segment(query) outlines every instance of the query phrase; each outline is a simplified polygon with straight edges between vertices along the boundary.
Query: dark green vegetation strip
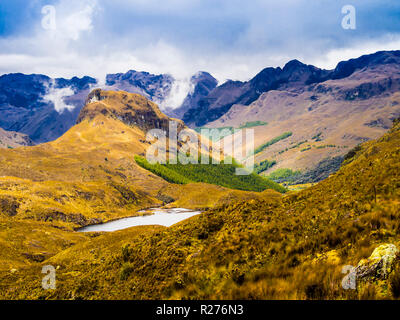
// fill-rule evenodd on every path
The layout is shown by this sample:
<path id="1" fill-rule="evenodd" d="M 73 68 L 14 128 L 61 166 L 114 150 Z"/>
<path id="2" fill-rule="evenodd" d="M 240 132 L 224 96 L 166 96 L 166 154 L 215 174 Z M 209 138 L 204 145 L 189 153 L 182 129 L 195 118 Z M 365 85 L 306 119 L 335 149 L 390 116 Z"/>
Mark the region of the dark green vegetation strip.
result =
<path id="1" fill-rule="evenodd" d="M 327 158 L 318 163 L 316 167 L 312 169 L 305 172 L 295 171 L 288 169 L 284 168 L 278 169 L 266 177 L 278 183 L 283 183 L 291 185 L 303 184 L 310 183 L 316 183 L 323 180 L 327 178 L 332 174 L 339 170 L 343 161 L 343 157 L 339 156 L 331 158 Z"/>
<path id="2" fill-rule="evenodd" d="M 274 181 L 285 181 L 290 178 L 292 178 L 301 174 L 301 172 L 299 171 L 295 171 L 291 169 L 285 168 L 281 168 L 276 170 L 269 175 L 268 174 L 268 178 Z"/>
<path id="3" fill-rule="evenodd" d="M 255 165 L 254 169 L 257 174 L 259 174 L 267 170 L 275 165 L 276 165 L 277 162 L 275 160 L 269 161 L 270 160 L 265 160 L 259 163 L 260 164 L 255 164 Z"/>
<path id="4" fill-rule="evenodd" d="M 137 164 L 146 169 L 161 177 L 170 183 L 185 184 L 192 182 L 200 182 L 212 184 L 232 189 L 248 191 L 254 191 L 259 192 L 268 189 L 272 189 L 282 193 L 286 191 L 286 189 L 278 184 L 264 177 L 259 176 L 253 172 L 248 175 L 236 175 L 236 169 L 242 167 L 233 161 L 233 164 L 185 164 L 150 164 L 145 158 L 138 156 L 134 156 Z"/>
<path id="5" fill-rule="evenodd" d="M 263 126 L 267 125 L 269 123 L 262 121 L 254 121 L 250 122 L 247 122 L 239 127 L 239 129 L 252 128 L 252 127 Z"/>
<path id="6" fill-rule="evenodd" d="M 269 141 L 263 144 L 257 148 L 255 149 L 254 154 L 255 154 L 259 153 L 263 151 L 270 146 L 274 144 L 291 136 L 292 136 L 292 132 L 286 132 L 281 135 L 276 137 Z"/>

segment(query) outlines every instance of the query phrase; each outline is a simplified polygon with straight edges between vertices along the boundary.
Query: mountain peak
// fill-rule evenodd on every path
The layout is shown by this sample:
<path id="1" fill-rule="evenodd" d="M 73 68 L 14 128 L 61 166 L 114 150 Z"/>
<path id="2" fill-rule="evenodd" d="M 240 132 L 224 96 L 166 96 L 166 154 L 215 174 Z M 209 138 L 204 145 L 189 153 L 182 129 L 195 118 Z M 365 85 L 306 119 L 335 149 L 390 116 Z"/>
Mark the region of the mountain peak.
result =
<path id="1" fill-rule="evenodd" d="M 340 62 L 334 70 L 332 77 L 334 79 L 341 79 L 349 76 L 356 71 L 367 67 L 371 67 L 381 65 L 400 64 L 400 51 L 380 51 L 375 53 L 361 56 L 361 57 Z"/>
<path id="2" fill-rule="evenodd" d="M 210 78 L 215 79 L 211 74 L 205 71 L 198 71 L 197 73 L 192 76 L 192 79 L 206 78 Z"/>
<path id="3" fill-rule="evenodd" d="M 283 69 L 284 71 L 289 70 L 297 69 L 302 67 L 306 67 L 307 65 L 303 63 L 296 59 L 295 59 L 293 60 L 292 60 L 287 63 L 286 64 Z"/>
<path id="4" fill-rule="evenodd" d="M 103 116 L 117 119 L 129 126 L 136 126 L 145 131 L 152 129 L 159 129 L 168 130 L 168 123 L 171 119 L 162 113 L 156 104 L 139 94 L 130 93 L 123 91 L 108 91 L 99 89 L 95 89 L 88 96 L 85 106 L 81 111 L 78 118 L 77 123 L 78 124 L 86 120 L 90 121 L 99 116 Z M 180 126 L 184 126 L 182 122 Z"/>

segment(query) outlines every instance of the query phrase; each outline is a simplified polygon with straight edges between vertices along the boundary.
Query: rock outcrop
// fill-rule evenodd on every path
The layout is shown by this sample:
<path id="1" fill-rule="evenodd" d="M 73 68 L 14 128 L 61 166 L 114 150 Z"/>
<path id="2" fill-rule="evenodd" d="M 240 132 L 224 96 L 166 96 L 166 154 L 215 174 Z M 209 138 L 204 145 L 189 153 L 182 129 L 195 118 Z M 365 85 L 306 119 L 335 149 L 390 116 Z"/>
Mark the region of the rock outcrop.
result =
<path id="1" fill-rule="evenodd" d="M 393 244 L 383 244 L 376 248 L 368 259 L 364 259 L 360 261 L 355 269 L 356 278 L 359 280 L 386 280 L 391 272 L 396 258 L 399 252 L 398 248 Z"/>
<path id="2" fill-rule="evenodd" d="M 78 124 L 85 120 L 91 120 L 100 114 L 118 119 L 128 126 L 136 126 L 145 132 L 152 129 L 161 129 L 169 133 L 169 123 L 172 119 L 165 115 L 160 111 L 157 105 L 143 96 L 138 94 L 134 94 L 122 91 L 106 91 L 99 89 L 94 89 L 89 95 L 85 106 L 78 117 L 77 124 Z M 183 122 L 179 120 L 173 119 L 176 120 L 178 132 L 185 127 Z"/>
<path id="3" fill-rule="evenodd" d="M 28 137 L 30 136 L 17 132 L 7 131 L 0 128 L 0 148 L 13 148 L 23 146 L 33 146 L 34 142 Z"/>

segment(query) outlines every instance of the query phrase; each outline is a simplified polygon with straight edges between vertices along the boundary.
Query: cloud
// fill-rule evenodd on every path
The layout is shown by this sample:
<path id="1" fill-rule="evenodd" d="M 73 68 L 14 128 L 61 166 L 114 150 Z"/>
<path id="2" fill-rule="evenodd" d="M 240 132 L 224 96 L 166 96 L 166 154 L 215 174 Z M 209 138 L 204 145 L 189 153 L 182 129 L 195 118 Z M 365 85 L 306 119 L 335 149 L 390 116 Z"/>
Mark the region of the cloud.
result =
<path id="1" fill-rule="evenodd" d="M 194 85 L 189 77 L 185 79 L 175 80 L 172 85 L 171 90 L 169 94 L 166 98 L 166 99 L 160 102 L 160 109 L 165 110 L 166 108 L 170 108 L 175 109 L 181 106 L 188 94 L 193 93 L 194 89 Z"/>
<path id="2" fill-rule="evenodd" d="M 357 12 L 357 30 L 344 30 L 341 26 L 342 15 L 341 10 L 348 1 L 294 0 L 269 1 L 263 0 L 254 0 L 245 4 L 238 0 L 168 0 L 164 1 L 142 0 L 68 0 L 48 1 L 36 0 L 31 2 L 29 13 L 25 12 L 21 1 L 17 1 L 13 8 L 15 15 L 24 13 L 24 18 L 15 19 L 24 26 L 12 28 L 12 16 L 2 22 L 7 33 L 0 34 L 0 73 L 18 72 L 47 74 L 52 77 L 93 76 L 103 81 L 107 73 L 125 72 L 131 69 L 159 74 L 169 73 L 182 83 L 199 70 L 208 71 L 221 82 L 227 79 L 247 80 L 264 68 L 270 66 L 282 66 L 290 59 L 298 59 L 321 67 L 332 68 L 341 60 L 378 50 L 399 49 L 400 29 L 400 2 L 393 0 L 352 0 Z M 44 30 L 41 25 L 41 7 L 48 2 L 56 7 L 57 30 Z"/>
<path id="3" fill-rule="evenodd" d="M 363 55 L 370 54 L 374 53 L 378 51 L 393 50 L 400 50 L 400 35 L 393 35 L 389 34 L 381 39 L 380 41 L 368 41 L 356 44 L 352 47 L 336 49 L 333 49 L 328 52 L 322 57 L 318 58 L 308 61 L 305 58 L 305 62 L 314 63 L 323 68 L 327 69 L 331 69 L 335 68 L 338 62 L 347 60 L 358 57 Z"/>
<path id="4" fill-rule="evenodd" d="M 60 114 L 64 112 L 65 110 L 72 111 L 76 107 L 72 105 L 67 105 L 64 101 L 65 96 L 66 97 L 71 96 L 75 93 L 72 88 L 68 87 L 64 88 L 54 88 L 54 79 L 53 82 L 49 85 L 47 94 L 43 97 L 43 101 L 47 101 L 53 103 L 54 107 L 55 110 Z"/>
<path id="5" fill-rule="evenodd" d="M 46 52 L 40 52 L 49 49 L 50 54 L 54 56 L 66 52 L 77 51 L 76 45 L 79 45 L 81 41 L 85 41 L 85 37 L 88 37 L 93 29 L 93 21 L 94 17 L 97 12 L 98 5 L 96 0 L 85 0 L 83 1 L 71 0 L 69 1 L 60 1 L 56 6 L 46 6 L 42 8 L 41 24 L 36 27 L 35 35 L 31 38 L 35 43 L 30 42 L 30 47 L 42 55 L 46 55 Z M 54 25 L 49 27 L 45 26 L 48 20 L 54 20 Z M 46 7 L 50 7 L 50 11 L 42 11 Z M 37 48 L 37 45 L 44 45 L 40 48 Z"/>
<path id="6" fill-rule="evenodd" d="M 93 28 L 92 21 L 94 10 L 96 6 L 96 2 L 91 0 L 88 4 L 87 2 L 82 9 L 72 13 L 68 15 L 63 19 L 61 19 L 60 27 L 57 27 L 57 32 L 62 35 L 68 37 L 73 40 L 79 40 L 81 33 L 91 31 Z"/>

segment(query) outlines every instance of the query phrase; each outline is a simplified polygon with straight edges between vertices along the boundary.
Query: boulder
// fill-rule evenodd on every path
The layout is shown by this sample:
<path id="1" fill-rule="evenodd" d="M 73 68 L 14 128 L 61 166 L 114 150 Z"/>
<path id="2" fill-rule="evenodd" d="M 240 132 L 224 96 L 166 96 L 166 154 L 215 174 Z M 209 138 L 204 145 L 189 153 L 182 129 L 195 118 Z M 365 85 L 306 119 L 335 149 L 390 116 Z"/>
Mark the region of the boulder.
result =
<path id="1" fill-rule="evenodd" d="M 386 280 L 391 272 L 396 258 L 399 252 L 398 248 L 393 244 L 383 244 L 376 248 L 368 259 L 363 259 L 360 261 L 355 269 L 357 279 L 363 280 Z"/>

